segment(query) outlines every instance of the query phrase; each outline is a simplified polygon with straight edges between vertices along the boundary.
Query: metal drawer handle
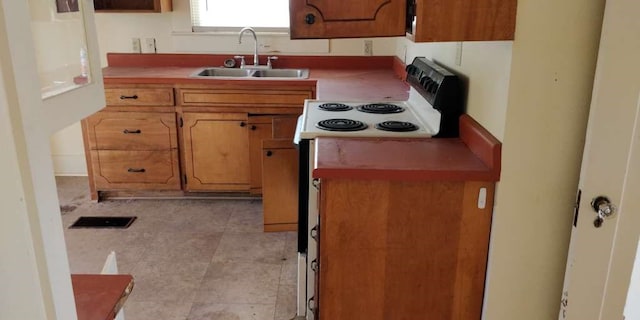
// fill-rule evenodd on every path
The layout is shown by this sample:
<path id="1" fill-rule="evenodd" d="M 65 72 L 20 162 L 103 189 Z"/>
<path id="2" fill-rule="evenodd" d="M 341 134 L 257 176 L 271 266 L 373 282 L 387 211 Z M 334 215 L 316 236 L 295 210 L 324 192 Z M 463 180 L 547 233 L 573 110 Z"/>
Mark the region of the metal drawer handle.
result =
<path id="1" fill-rule="evenodd" d="M 271 157 L 273 154 L 273 152 L 269 150 L 269 151 L 266 152 L 266 156 L 269 157 Z"/>
<path id="2" fill-rule="evenodd" d="M 143 173 L 147 171 L 143 168 L 129 168 L 127 171 L 131 173 Z"/>
<path id="3" fill-rule="evenodd" d="M 317 259 L 315 259 L 311 262 L 310 266 L 311 270 L 317 273 L 319 269 L 319 265 L 318 264 Z"/>
<path id="4" fill-rule="evenodd" d="M 313 312 L 315 312 L 315 297 L 312 297 L 308 300 L 307 305 L 308 309 Z"/>
<path id="5" fill-rule="evenodd" d="M 317 241 L 318 239 L 318 225 L 314 226 L 310 231 L 310 235 L 313 239 Z"/>
<path id="6" fill-rule="evenodd" d="M 120 98 L 121 100 L 130 99 L 134 99 L 134 100 L 138 99 L 138 96 L 134 94 L 135 95 L 129 96 L 121 95 Z"/>
<path id="7" fill-rule="evenodd" d="M 141 130 L 140 129 L 132 130 L 125 129 L 123 132 L 125 134 L 141 134 Z"/>

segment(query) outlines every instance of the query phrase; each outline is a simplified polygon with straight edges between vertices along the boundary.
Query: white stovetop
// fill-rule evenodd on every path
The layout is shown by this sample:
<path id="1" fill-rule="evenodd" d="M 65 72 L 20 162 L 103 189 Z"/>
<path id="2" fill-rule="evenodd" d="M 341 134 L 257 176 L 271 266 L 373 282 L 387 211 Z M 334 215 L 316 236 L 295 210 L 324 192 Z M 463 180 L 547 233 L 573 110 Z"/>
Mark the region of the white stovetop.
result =
<path id="1" fill-rule="evenodd" d="M 427 138 L 436 134 L 439 127 L 440 117 L 440 113 L 433 109 L 427 102 L 415 97 L 414 92 L 410 92 L 410 99 L 406 101 L 353 101 L 349 102 L 339 101 L 307 100 L 305 102 L 304 111 L 297 130 L 301 139 L 311 139 L 322 136 L 359 137 L 403 137 L 412 138 L 423 137 Z M 319 121 L 338 118 L 356 120 L 366 123 L 368 127 L 360 131 L 351 131 L 347 132 L 339 131 L 328 131 L 317 128 L 316 125 Z M 389 114 L 378 114 L 361 112 L 356 109 L 357 106 L 370 103 L 386 103 L 398 105 L 404 108 L 404 112 Z M 393 132 L 376 129 L 374 125 L 384 121 L 395 121 L 410 122 L 418 126 L 419 130 L 407 132 Z M 354 108 L 347 111 L 326 111 L 318 108 L 319 104 L 335 102 L 346 104 Z"/>

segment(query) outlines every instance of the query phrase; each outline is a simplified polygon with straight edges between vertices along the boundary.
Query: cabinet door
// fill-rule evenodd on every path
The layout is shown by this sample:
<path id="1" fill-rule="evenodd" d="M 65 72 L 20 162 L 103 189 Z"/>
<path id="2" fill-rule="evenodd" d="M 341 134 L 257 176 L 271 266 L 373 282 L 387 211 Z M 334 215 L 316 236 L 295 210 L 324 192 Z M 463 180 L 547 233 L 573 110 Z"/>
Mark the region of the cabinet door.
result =
<path id="1" fill-rule="evenodd" d="M 251 116 L 249 119 L 249 130 L 250 166 L 251 174 L 250 193 L 255 194 L 262 194 L 262 144 L 263 140 L 267 140 L 272 138 L 272 116 Z"/>
<path id="2" fill-rule="evenodd" d="M 472 1 L 462 0 L 451 0 L 447 1 L 433 0 L 409 0 L 416 2 L 416 19 L 413 24 L 414 29 L 410 38 L 416 42 L 459 41 L 502 40 L 510 40 L 514 38 L 517 0 L 476 0 Z"/>
<path id="3" fill-rule="evenodd" d="M 243 113 L 184 113 L 183 118 L 184 164 L 186 179 L 186 191 L 249 191 L 250 173 L 248 127 L 247 123 L 248 119 L 247 114 Z"/>
<path id="4" fill-rule="evenodd" d="M 297 230 L 298 192 L 298 153 L 290 139 L 283 140 L 279 139 L 275 140 L 267 140 L 263 141 L 263 191 L 264 227 L 264 231 L 292 231 Z"/>
<path id="5" fill-rule="evenodd" d="M 405 21 L 406 0 L 346 0 L 342 1 L 324 0 L 290 0 L 290 33 L 292 39 L 301 38 L 336 38 L 359 37 L 397 36 L 405 35 L 404 21 Z"/>

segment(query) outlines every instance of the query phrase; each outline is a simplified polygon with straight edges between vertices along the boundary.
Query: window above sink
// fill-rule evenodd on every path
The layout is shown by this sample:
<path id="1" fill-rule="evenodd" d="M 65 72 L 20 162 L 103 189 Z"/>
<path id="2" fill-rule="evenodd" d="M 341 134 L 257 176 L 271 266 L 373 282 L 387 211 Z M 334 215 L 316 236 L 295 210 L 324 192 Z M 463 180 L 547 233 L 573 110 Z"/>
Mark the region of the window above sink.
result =
<path id="1" fill-rule="evenodd" d="M 287 33 L 289 29 L 289 0 L 275 0 L 271 1 L 257 0 L 238 0 L 234 1 L 222 0 L 190 0 L 191 6 L 191 18 L 193 31 L 236 31 L 245 26 L 252 26 L 256 31 L 279 32 Z"/>

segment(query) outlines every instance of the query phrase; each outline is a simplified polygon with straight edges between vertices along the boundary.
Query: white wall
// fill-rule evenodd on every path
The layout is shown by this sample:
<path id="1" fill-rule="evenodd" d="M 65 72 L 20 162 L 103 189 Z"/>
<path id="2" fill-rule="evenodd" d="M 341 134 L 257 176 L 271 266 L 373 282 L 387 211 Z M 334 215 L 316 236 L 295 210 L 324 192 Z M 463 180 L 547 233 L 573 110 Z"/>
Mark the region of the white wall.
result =
<path id="1" fill-rule="evenodd" d="M 441 43 L 415 43 L 403 38 L 398 38 L 395 55 L 407 63 L 411 62 L 416 56 L 424 56 L 433 60 L 460 75 L 466 85 L 468 91 L 467 104 L 467 112 L 500 140 L 504 138 L 505 115 L 506 115 L 512 50 L 512 41 L 474 42 L 457 43 L 453 42 Z M 457 55 L 460 49 L 460 63 L 458 66 Z"/>
<path id="2" fill-rule="evenodd" d="M 497 192 L 492 229 L 485 313 L 484 318 L 492 320 L 509 319 L 530 320 L 557 319 L 559 309 L 576 193 L 577 189 L 587 120 L 594 78 L 596 59 L 605 0 L 587 2 L 580 0 L 537 0 L 533 1 L 518 1 L 516 32 L 512 49 L 511 70 L 504 131 L 501 181 Z"/>

